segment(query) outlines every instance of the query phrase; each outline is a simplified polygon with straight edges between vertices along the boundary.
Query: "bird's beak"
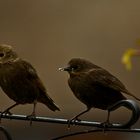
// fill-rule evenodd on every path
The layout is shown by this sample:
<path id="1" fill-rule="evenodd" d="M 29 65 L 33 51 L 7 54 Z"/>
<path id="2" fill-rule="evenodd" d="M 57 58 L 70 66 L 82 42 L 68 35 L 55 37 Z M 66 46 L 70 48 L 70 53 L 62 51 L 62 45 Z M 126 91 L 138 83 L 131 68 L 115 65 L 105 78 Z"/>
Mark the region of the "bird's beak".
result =
<path id="1" fill-rule="evenodd" d="M 58 69 L 60 71 L 70 71 L 70 67 L 68 65 L 67 67 L 63 67 Z"/>

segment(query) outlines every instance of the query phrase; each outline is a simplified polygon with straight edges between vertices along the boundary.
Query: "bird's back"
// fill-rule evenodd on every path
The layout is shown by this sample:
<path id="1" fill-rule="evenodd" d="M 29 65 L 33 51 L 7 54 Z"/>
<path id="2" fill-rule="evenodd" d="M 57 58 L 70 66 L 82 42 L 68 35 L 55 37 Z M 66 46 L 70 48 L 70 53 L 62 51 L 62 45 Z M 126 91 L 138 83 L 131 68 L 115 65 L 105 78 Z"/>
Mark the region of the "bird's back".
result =
<path id="1" fill-rule="evenodd" d="M 32 103 L 36 98 L 39 92 L 37 86 L 33 84 L 32 79 L 32 74 L 30 74 L 29 70 L 25 67 L 28 67 L 24 65 L 26 65 L 26 62 L 21 60 L 17 60 L 19 61 L 6 63 L 1 66 L 0 67 L 0 85 L 4 92 L 12 99 L 17 102 L 22 103 Z M 33 70 L 31 67 L 30 69 L 33 71 Z"/>
<path id="2" fill-rule="evenodd" d="M 117 102 L 121 100 L 126 99 L 121 93 L 120 91 L 116 90 L 113 89 L 107 86 L 107 87 L 97 82 L 86 72 L 87 73 L 82 73 L 78 75 L 71 77 L 70 78 L 68 81 L 70 87 L 76 97 L 86 105 L 89 107 L 93 107 L 103 109 L 105 110 L 112 105 Z"/>
<path id="3" fill-rule="evenodd" d="M 4 92 L 12 99 L 16 102 L 22 104 L 29 103 L 33 103 L 35 100 L 45 104 L 46 105 L 52 110 L 54 111 L 60 109 L 55 104 L 51 98 L 47 95 L 46 90 L 43 84 L 38 76 L 36 71 L 32 66 L 31 64 L 26 61 L 22 60 L 23 59 L 18 59 L 17 61 L 5 63 L 5 64 L 0 65 L 0 85 Z"/>

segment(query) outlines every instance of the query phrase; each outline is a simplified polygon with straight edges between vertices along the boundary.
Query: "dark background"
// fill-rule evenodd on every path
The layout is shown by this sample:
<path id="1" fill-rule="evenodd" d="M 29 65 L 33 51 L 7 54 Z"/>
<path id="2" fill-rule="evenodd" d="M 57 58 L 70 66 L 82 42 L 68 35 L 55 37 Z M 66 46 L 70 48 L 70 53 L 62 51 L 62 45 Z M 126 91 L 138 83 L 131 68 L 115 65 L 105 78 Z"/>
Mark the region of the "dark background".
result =
<path id="1" fill-rule="evenodd" d="M 133 59 L 133 68 L 131 72 L 128 72 L 121 63 L 121 57 L 125 50 L 130 47 L 138 47 L 136 41 L 140 36 L 140 0 L 61 0 L 26 0 L 22 1 L 16 0 L 0 0 L 0 43 L 3 44 L 3 43 L 12 45 L 21 57 L 30 62 L 37 70 L 39 75 L 47 89 L 49 94 L 60 107 L 62 112 L 52 112 L 42 104 L 38 104 L 37 109 L 37 115 L 42 116 L 66 118 L 70 118 L 78 113 L 86 107 L 74 97 L 67 84 L 68 74 L 58 71 L 58 68 L 66 65 L 69 60 L 74 57 L 82 57 L 91 60 L 92 62 L 101 66 L 108 70 L 120 79 L 132 93 L 140 97 L 139 89 L 140 89 L 139 83 L 140 79 L 139 64 L 140 66 L 139 58 Z M 32 126 L 29 126 L 29 122 L 14 120 L 3 120 L 1 125 L 7 127 L 14 140 L 46 140 L 65 133 L 86 129 L 90 129 L 92 128 L 73 126 L 69 131 L 66 125 L 34 122 Z M 136 140 L 140 138 L 140 134 L 108 133 L 106 134 L 100 133 L 95 134 L 85 135 L 81 137 L 75 137 L 75 140 L 88 138 L 89 139 L 117 139 L 121 138 L 129 140 Z M 81 118 L 85 120 L 102 121 L 106 119 L 107 112 L 98 109 L 93 109 Z M 124 122 L 129 118 L 130 112 L 123 108 L 113 113 L 111 119 L 117 122 Z M 32 109 L 32 105 L 25 105 L 23 106 L 18 106 L 12 110 L 13 113 L 30 115 Z M 1 90 L 0 93 L 0 110 L 3 110 L 15 102 L 12 102 Z M 134 127 L 140 127 L 139 121 Z"/>

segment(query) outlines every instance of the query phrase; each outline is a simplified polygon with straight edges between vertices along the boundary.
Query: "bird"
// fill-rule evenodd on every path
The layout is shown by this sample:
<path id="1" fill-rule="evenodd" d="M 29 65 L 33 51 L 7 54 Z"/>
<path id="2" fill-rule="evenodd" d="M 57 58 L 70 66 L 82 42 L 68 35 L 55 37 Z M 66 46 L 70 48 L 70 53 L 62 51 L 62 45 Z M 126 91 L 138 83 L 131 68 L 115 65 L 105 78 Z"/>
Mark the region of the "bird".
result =
<path id="1" fill-rule="evenodd" d="M 109 72 L 103 68 L 102 68 L 83 58 L 72 58 L 68 63 L 66 67 L 59 68 L 60 71 L 67 71 L 69 74 L 68 84 L 70 88 L 74 94 L 82 103 L 86 105 L 86 110 L 83 111 L 69 120 L 70 122 L 75 121 L 73 122 L 80 120 L 79 117 L 90 110 L 92 108 L 97 108 L 102 110 L 106 110 L 108 111 L 107 120 L 102 124 L 104 125 L 108 125 L 110 124 L 109 119 L 110 114 L 110 110 L 112 106 L 120 101 L 128 99 L 121 93 L 124 93 L 131 96 L 140 101 L 140 99 L 138 98 L 127 90 L 123 83 Z"/>
<path id="2" fill-rule="evenodd" d="M 55 111 L 60 111 L 59 107 L 55 103 L 49 96 L 47 91 L 45 87 L 39 77 L 34 67 L 28 62 L 19 57 L 15 50 L 14 50 L 12 46 L 5 44 L 1 44 L 0 47 L 0 86 L 4 93 L 11 99 L 15 102 L 13 105 L 4 110 L 1 114 L 13 114 L 9 111 L 13 108 L 18 105 L 31 104 L 33 104 L 33 110 L 30 116 L 29 114 L 28 117 L 35 117 L 36 115 L 35 111 L 36 107 L 36 104 L 39 102 L 47 106 L 50 110 Z"/>

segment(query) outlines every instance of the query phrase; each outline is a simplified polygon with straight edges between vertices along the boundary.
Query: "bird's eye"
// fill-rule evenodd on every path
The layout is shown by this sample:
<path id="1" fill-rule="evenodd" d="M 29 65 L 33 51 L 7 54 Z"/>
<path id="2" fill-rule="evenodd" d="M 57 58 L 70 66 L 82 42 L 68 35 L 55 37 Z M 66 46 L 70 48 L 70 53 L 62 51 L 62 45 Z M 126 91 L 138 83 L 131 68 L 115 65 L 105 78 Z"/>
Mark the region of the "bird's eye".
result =
<path id="1" fill-rule="evenodd" d="M 4 53 L 0 53 L 0 57 L 4 57 Z"/>
<path id="2" fill-rule="evenodd" d="M 76 70 L 80 67 L 76 66 L 73 66 L 72 69 L 72 71 Z"/>

